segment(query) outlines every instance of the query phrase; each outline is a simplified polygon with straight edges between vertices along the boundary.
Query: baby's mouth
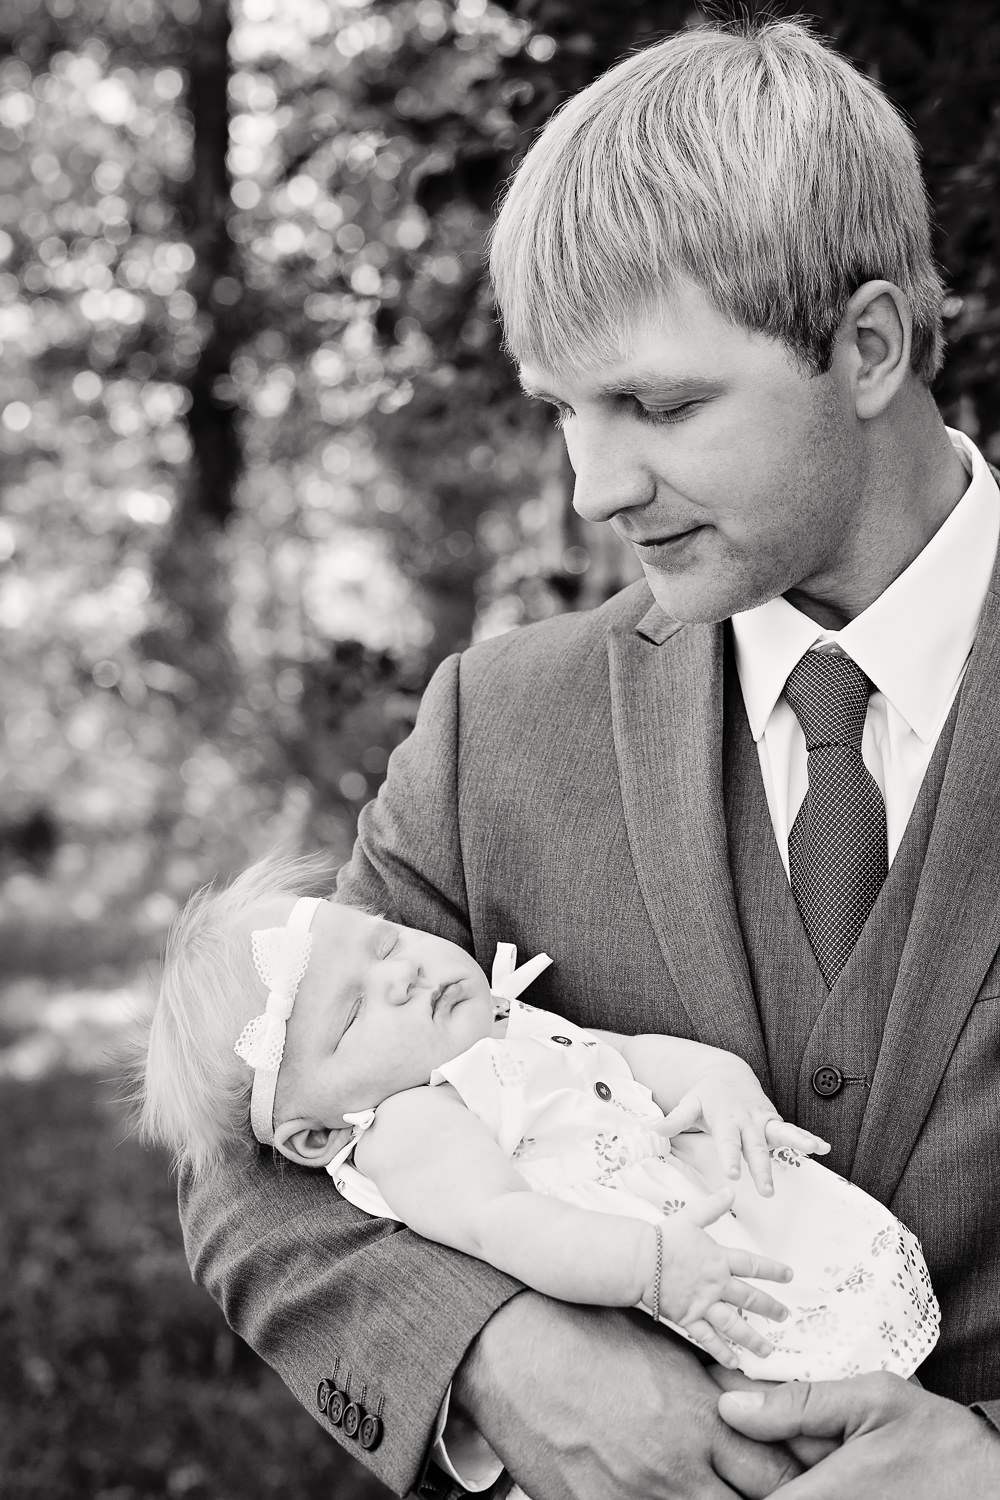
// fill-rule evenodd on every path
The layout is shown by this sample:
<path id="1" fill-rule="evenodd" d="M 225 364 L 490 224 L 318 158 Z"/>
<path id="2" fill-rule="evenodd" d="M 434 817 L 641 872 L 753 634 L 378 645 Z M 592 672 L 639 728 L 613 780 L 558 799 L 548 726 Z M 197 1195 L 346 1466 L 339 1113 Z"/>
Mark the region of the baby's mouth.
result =
<path id="1" fill-rule="evenodd" d="M 436 987 L 433 991 L 431 997 L 431 1009 L 432 1017 L 436 1015 L 439 1002 L 443 999 L 449 997 L 449 992 L 453 991 L 460 985 L 461 981 L 448 981 Z M 451 996 L 451 998 L 457 998 L 457 996 Z"/>

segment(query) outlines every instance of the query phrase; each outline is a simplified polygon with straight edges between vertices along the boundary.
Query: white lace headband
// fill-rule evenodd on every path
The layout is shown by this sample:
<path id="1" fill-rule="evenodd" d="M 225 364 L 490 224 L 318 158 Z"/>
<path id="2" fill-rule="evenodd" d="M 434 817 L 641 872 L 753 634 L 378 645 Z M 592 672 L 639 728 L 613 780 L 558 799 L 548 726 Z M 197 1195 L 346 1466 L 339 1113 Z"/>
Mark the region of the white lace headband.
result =
<path id="1" fill-rule="evenodd" d="M 323 899 L 304 897 L 296 900 L 285 926 L 251 932 L 251 944 L 255 968 L 268 993 L 265 1009 L 245 1025 L 234 1047 L 236 1054 L 254 1070 L 249 1118 L 254 1135 L 261 1144 L 274 1145 L 273 1107 L 278 1075 L 284 1051 L 287 1023 L 292 1011 L 298 989 L 307 967 L 311 949 L 310 927 L 317 908 L 324 904 Z"/>

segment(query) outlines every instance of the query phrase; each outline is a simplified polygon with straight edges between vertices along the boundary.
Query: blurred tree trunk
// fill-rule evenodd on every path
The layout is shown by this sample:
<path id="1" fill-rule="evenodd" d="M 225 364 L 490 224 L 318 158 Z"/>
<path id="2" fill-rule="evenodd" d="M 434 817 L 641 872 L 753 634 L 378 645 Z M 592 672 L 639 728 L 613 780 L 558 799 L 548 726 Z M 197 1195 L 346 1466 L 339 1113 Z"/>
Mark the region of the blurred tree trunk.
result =
<path id="1" fill-rule="evenodd" d="M 154 582 L 163 612 L 161 629 L 146 643 L 152 654 L 183 670 L 195 681 L 190 707 L 206 731 L 221 726 L 232 700 L 236 675 L 227 638 L 229 595 L 228 567 L 221 554 L 221 533 L 235 510 L 235 491 L 242 464 L 236 409 L 230 374 L 232 357 L 242 334 L 236 310 L 241 292 L 235 249 L 229 230 L 230 178 L 227 162 L 229 139 L 230 18 L 228 0 L 204 0 L 190 30 L 186 101 L 193 127 L 192 171 L 180 190 L 180 218 L 195 260 L 186 288 L 194 303 L 194 315 L 180 331 L 178 339 L 189 342 L 187 427 L 192 449 L 186 475 L 178 493 L 174 522 L 155 565 Z"/>

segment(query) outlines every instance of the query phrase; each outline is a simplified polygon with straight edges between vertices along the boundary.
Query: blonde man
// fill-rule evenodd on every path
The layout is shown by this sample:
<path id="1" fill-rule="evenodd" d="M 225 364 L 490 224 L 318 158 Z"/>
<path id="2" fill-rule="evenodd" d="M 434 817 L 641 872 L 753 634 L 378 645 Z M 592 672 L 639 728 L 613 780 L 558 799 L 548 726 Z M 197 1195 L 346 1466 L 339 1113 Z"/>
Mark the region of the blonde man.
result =
<path id="1" fill-rule="evenodd" d="M 253 1161 L 181 1190 L 194 1271 L 301 1398 L 346 1380 L 383 1427 L 370 1463 L 395 1489 L 450 1494 L 441 1467 L 480 1489 L 492 1478 L 462 1421 L 483 1436 L 534 1500 L 788 1495 L 788 1500 L 923 1500 L 1000 1494 L 1000 1220 L 990 1170 L 1000 1151 L 1000 701 L 1000 581 L 995 570 L 1000 514 L 997 480 L 969 439 L 944 427 L 928 387 L 940 361 L 940 284 L 930 254 L 927 209 L 911 136 L 877 88 L 794 22 L 742 32 L 691 30 L 627 59 L 568 104 L 543 132 L 513 181 L 493 240 L 493 269 L 508 342 L 528 391 L 556 407 L 576 474 L 575 507 L 633 544 L 646 577 L 591 615 L 560 619 L 480 645 L 442 665 L 377 802 L 366 808 L 339 894 L 488 954 L 501 936 L 560 959 L 540 1003 L 585 1025 L 685 1034 L 743 1054 L 784 1112 L 833 1141 L 832 1164 L 888 1203 L 920 1236 L 945 1315 L 940 1347 L 923 1368 L 924 1390 L 876 1373 L 832 1384 L 719 1394 L 709 1372 L 687 1352 L 620 1313 L 559 1307 L 472 1263 L 359 1219 L 348 1206 Z M 432 1466 L 423 1467 L 450 1391 L 451 1413 Z"/>

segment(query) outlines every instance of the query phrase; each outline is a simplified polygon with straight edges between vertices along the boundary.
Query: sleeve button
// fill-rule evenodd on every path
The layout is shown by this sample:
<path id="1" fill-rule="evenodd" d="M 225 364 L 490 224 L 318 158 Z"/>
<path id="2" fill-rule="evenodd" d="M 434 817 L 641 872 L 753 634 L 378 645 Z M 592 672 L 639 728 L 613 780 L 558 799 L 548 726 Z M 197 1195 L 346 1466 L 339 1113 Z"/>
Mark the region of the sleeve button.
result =
<path id="1" fill-rule="evenodd" d="M 346 1435 L 352 1439 L 356 1438 L 364 1417 L 363 1410 L 357 1402 L 352 1402 L 344 1409 L 342 1426 Z"/>
<path id="2" fill-rule="evenodd" d="M 359 1439 L 361 1447 L 367 1451 L 373 1451 L 381 1442 L 384 1430 L 382 1421 L 377 1415 L 369 1414 L 362 1420 L 359 1431 Z"/>
<path id="3" fill-rule="evenodd" d="M 329 1380 L 325 1378 L 318 1383 L 316 1394 L 316 1400 L 318 1409 L 322 1412 L 326 1412 L 330 1396 L 334 1388 Z"/>
<path id="4" fill-rule="evenodd" d="M 572 1045 L 571 1039 L 563 1035 L 553 1035 L 550 1039 L 554 1042 L 567 1047 Z"/>
<path id="5" fill-rule="evenodd" d="M 594 1092 L 598 1098 L 605 1102 L 609 1101 L 612 1097 L 612 1091 L 610 1087 L 606 1082 L 599 1081 L 594 1084 Z"/>
<path id="6" fill-rule="evenodd" d="M 336 1389 L 332 1389 L 329 1395 L 326 1410 L 327 1417 L 334 1426 L 339 1426 L 343 1423 L 347 1402 L 344 1393 Z"/>

